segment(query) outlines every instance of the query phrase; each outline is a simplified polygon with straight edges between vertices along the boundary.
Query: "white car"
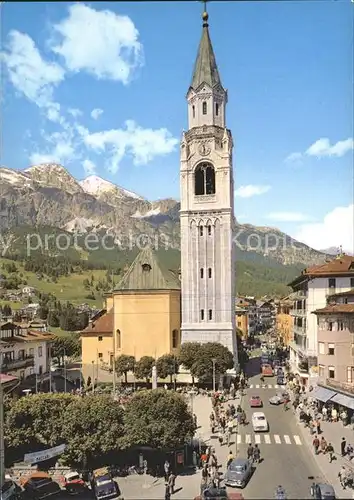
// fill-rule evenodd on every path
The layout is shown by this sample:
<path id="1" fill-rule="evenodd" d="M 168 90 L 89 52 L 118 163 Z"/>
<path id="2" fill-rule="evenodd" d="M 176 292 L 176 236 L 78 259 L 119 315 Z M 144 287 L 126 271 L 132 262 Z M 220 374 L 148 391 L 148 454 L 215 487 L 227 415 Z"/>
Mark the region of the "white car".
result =
<path id="1" fill-rule="evenodd" d="M 265 416 L 263 412 L 254 412 L 252 416 L 252 425 L 254 432 L 267 432 L 269 429 L 269 425 Z"/>

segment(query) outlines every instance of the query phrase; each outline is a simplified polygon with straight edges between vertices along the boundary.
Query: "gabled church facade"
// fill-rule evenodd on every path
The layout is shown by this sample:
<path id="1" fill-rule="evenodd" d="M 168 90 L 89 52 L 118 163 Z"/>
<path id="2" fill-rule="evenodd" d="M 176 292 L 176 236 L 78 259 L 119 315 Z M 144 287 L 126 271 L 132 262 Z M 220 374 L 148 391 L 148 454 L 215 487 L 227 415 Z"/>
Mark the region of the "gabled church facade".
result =
<path id="1" fill-rule="evenodd" d="M 234 187 L 232 161 L 233 142 L 231 132 L 226 126 L 227 92 L 222 85 L 213 50 L 208 28 L 208 14 L 204 11 L 202 35 L 190 87 L 187 94 L 188 116 L 188 131 L 184 132 L 181 143 L 180 189 L 181 201 L 180 219 L 181 223 L 182 330 L 182 342 L 220 342 L 233 352 L 237 363 L 237 353 L 235 327 L 235 258 L 233 241 L 234 225 Z"/>

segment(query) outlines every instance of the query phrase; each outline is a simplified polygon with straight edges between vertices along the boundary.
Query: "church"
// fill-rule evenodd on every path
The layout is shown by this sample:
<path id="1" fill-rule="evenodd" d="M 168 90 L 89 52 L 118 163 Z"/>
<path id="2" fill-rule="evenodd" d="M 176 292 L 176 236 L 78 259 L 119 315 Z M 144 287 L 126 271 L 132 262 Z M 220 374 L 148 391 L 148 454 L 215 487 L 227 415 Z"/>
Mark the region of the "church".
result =
<path id="1" fill-rule="evenodd" d="M 233 142 L 231 132 L 226 126 L 227 92 L 222 85 L 209 33 L 208 14 L 204 12 L 202 18 L 202 35 L 191 81 L 186 97 L 188 113 L 188 130 L 183 133 L 180 148 L 180 188 L 181 266 L 180 273 L 167 268 L 161 260 L 161 254 L 150 249 L 144 249 L 139 254 L 116 288 L 107 296 L 105 309 L 97 319 L 81 333 L 83 372 L 96 373 L 100 365 L 110 367 L 114 358 L 122 354 L 134 356 L 137 361 L 144 356 L 158 357 L 168 353 L 177 354 L 182 342 L 220 342 L 234 354 L 235 368 L 237 364 L 237 347 L 235 321 L 235 257 L 233 239 L 235 221 L 234 216 L 234 187 L 232 161 Z"/>

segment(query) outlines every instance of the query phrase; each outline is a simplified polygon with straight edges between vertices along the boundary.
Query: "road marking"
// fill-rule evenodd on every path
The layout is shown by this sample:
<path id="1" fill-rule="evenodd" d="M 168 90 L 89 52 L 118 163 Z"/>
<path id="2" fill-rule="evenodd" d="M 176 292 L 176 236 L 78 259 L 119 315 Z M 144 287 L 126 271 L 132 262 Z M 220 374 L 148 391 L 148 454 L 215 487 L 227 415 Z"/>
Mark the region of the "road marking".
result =
<path id="1" fill-rule="evenodd" d="M 276 444 L 281 444 L 281 440 L 279 435 L 274 435 L 274 439 Z"/>
<path id="2" fill-rule="evenodd" d="M 286 444 L 291 444 L 291 440 L 289 436 L 288 435 L 284 435 L 284 439 Z"/>
<path id="3" fill-rule="evenodd" d="M 266 444 L 271 444 L 271 439 L 269 435 L 264 435 L 264 439 Z"/>
<path id="4" fill-rule="evenodd" d="M 256 434 L 254 437 L 255 437 L 255 442 L 256 444 L 260 444 L 261 442 L 261 436 Z"/>
<path id="5" fill-rule="evenodd" d="M 274 388 L 277 389 L 280 387 L 278 385 L 274 385 Z"/>
<path id="6" fill-rule="evenodd" d="M 273 387 L 270 383 L 268 386 L 269 390 L 270 389 Z"/>
<path id="7" fill-rule="evenodd" d="M 242 442 L 242 436 L 239 434 L 237 434 L 237 444 L 241 444 Z"/>
<path id="8" fill-rule="evenodd" d="M 294 435 L 293 437 L 296 444 L 297 445 L 302 445 L 302 443 L 299 436 L 298 435 Z"/>
<path id="9" fill-rule="evenodd" d="M 245 443 L 248 444 L 252 442 L 251 439 L 251 435 L 246 435 L 245 438 Z"/>
<path id="10" fill-rule="evenodd" d="M 252 384 L 248 386 L 250 387 L 249 388 L 251 389 L 255 386 Z"/>
<path id="11" fill-rule="evenodd" d="M 255 388 L 258 389 L 260 388 L 260 385 L 256 385 Z"/>

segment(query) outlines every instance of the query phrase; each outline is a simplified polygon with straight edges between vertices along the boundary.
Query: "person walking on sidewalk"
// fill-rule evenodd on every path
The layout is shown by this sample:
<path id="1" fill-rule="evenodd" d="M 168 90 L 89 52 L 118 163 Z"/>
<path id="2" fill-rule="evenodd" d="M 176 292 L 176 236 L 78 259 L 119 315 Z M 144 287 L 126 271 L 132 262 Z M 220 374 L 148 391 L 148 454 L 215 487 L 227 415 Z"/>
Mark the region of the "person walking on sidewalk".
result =
<path id="1" fill-rule="evenodd" d="M 334 456 L 334 449 L 331 443 L 329 443 L 327 447 L 327 450 L 326 450 L 329 456 L 329 463 L 332 463 Z"/>
<path id="2" fill-rule="evenodd" d="M 318 455 L 320 443 L 320 441 L 317 436 L 316 434 L 313 440 L 313 446 L 315 455 Z"/>
<path id="3" fill-rule="evenodd" d="M 347 446 L 346 440 L 343 436 L 341 442 L 341 455 L 343 458 L 346 454 L 346 444 Z"/>
<path id="4" fill-rule="evenodd" d="M 260 450 L 257 444 L 256 443 L 253 451 L 253 459 L 255 463 L 259 463 L 260 461 Z"/>
<path id="5" fill-rule="evenodd" d="M 327 442 L 323 436 L 321 438 L 320 444 L 320 448 L 322 453 L 325 454 L 327 449 Z"/>
<path id="6" fill-rule="evenodd" d="M 247 456 L 249 460 L 253 458 L 254 450 L 253 445 L 252 447 L 252 443 L 249 443 L 247 450 Z"/>

